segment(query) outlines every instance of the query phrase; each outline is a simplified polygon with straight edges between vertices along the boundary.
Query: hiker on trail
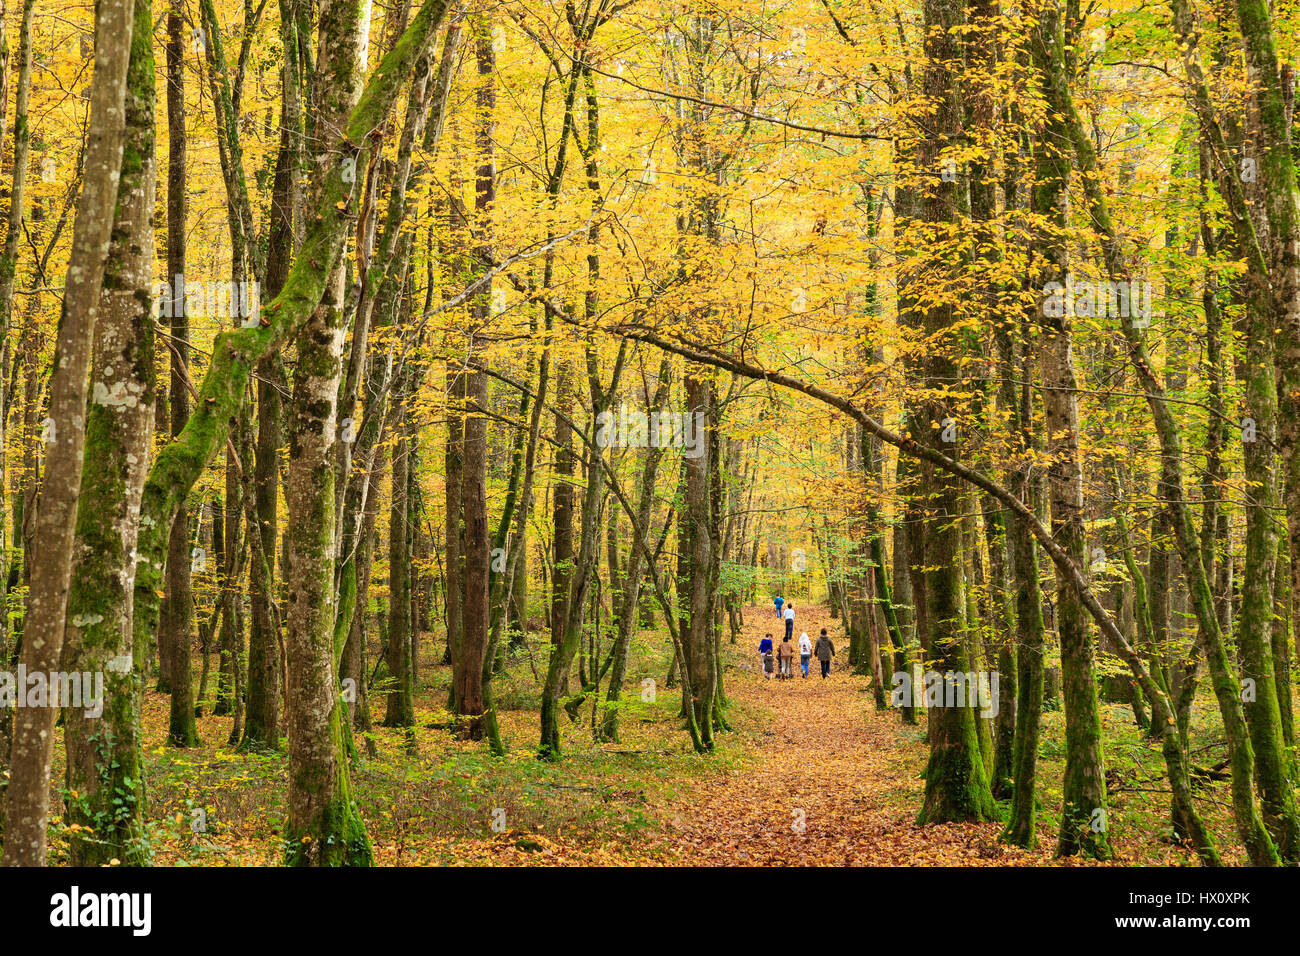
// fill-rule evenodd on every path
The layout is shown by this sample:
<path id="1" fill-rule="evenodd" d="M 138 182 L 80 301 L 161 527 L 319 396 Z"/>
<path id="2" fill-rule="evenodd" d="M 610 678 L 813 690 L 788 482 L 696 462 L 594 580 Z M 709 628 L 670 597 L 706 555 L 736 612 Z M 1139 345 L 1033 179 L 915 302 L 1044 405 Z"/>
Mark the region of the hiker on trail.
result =
<path id="1" fill-rule="evenodd" d="M 773 671 L 773 648 L 772 635 L 768 632 L 761 641 L 758 649 L 761 665 L 761 669 L 765 679 L 771 679 Z"/>
<path id="2" fill-rule="evenodd" d="M 773 600 L 778 618 L 782 618 L 782 606 L 784 603 L 784 598 L 778 593 Z"/>
<path id="3" fill-rule="evenodd" d="M 793 631 L 795 616 L 795 609 L 793 603 L 786 606 L 784 613 L 785 627 L 785 640 L 790 641 L 793 637 Z"/>
<path id="4" fill-rule="evenodd" d="M 812 643 L 807 633 L 803 632 L 800 637 L 798 645 L 799 649 L 802 677 L 807 678 L 809 674 L 809 665 L 812 649 Z"/>
<path id="5" fill-rule="evenodd" d="M 794 647 L 788 634 L 780 646 L 779 652 L 780 666 L 780 677 L 783 679 L 791 679 L 793 675 L 791 671 L 792 660 L 794 652 Z"/>
<path id="6" fill-rule="evenodd" d="M 822 627 L 815 649 L 815 654 L 821 663 L 821 678 L 826 678 L 829 673 L 831 660 L 835 653 L 834 645 L 827 635 L 826 629 Z"/>

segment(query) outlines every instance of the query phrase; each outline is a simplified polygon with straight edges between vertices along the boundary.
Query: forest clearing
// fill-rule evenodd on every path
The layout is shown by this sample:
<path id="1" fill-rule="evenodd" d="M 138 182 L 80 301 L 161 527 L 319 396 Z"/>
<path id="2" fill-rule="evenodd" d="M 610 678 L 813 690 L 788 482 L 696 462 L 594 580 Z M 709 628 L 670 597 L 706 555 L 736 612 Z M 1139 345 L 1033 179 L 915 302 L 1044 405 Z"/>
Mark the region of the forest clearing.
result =
<path id="1" fill-rule="evenodd" d="M 250 895 L 291 885 L 311 899 L 318 868 L 417 913 L 428 883 L 390 883 L 394 867 L 518 868 L 638 868 L 907 867 L 939 899 L 965 867 L 981 900 L 1086 898 L 1095 929 L 1156 917 L 1172 928 L 1249 928 L 1286 875 L 1300 869 L 1296 595 L 1300 595 L 1300 121 L 1295 110 L 1300 0 L 284 0 L 0 0 L 0 861 L 52 930 L 98 928 L 118 889 L 180 931 L 187 894 L 208 898 L 239 867 Z M 807 883 L 798 898 L 814 917 L 844 890 Z"/>

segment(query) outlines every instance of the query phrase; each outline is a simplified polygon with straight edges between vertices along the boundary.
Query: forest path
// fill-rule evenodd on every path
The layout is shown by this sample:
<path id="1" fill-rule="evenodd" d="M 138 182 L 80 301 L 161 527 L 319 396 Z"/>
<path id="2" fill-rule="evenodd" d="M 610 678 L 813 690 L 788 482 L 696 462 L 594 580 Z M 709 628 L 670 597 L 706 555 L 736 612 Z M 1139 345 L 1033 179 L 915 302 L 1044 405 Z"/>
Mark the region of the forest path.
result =
<path id="1" fill-rule="evenodd" d="M 673 854 L 680 863 L 707 865 L 1041 865 L 1052 861 L 1042 850 L 1027 853 L 999 844 L 999 824 L 970 824 L 917 827 L 913 821 L 921 804 L 926 753 L 920 728 L 903 728 L 895 711 L 876 711 L 869 678 L 851 674 L 847 661 L 848 637 L 827 608 L 796 603 L 794 679 L 765 679 L 758 664 L 757 645 L 768 630 L 778 644 L 785 630 L 772 605 L 745 608 L 743 633 L 733 648 L 724 686 L 729 699 L 746 704 L 727 713 L 755 757 L 739 770 L 692 787 L 689 798 L 665 808 Z M 805 630 L 813 641 L 825 626 L 837 650 L 830 676 L 822 680 L 816 658 L 811 659 L 809 677 L 801 678 L 797 653 L 798 635 Z M 721 734 L 721 747 L 732 747 L 733 734 Z"/>

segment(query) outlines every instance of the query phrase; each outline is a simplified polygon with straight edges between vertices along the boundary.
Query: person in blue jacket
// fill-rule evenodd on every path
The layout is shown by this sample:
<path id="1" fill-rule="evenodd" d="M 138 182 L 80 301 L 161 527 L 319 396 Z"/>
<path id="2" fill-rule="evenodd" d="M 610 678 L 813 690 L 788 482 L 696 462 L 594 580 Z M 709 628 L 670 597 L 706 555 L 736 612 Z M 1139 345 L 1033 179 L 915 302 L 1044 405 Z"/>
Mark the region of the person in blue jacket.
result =
<path id="1" fill-rule="evenodd" d="M 782 607 L 784 603 L 784 599 L 779 593 L 774 599 L 774 604 L 778 618 L 782 618 Z"/>
<path id="2" fill-rule="evenodd" d="M 772 635 L 768 632 L 761 641 L 758 649 L 761 671 L 766 679 L 771 679 L 773 671 L 773 646 Z"/>

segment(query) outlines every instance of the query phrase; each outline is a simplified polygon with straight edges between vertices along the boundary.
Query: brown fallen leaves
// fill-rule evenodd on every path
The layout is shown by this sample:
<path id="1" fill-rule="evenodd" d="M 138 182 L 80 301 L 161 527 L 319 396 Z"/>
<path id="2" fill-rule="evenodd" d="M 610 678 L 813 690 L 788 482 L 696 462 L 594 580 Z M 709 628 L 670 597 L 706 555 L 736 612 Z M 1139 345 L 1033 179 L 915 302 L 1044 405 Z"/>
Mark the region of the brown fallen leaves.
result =
<path id="1" fill-rule="evenodd" d="M 838 651 L 830 676 L 823 680 L 814 657 L 808 678 L 801 677 L 796 656 L 793 680 L 764 679 L 756 664 L 758 639 L 778 622 L 772 609 L 747 608 L 746 628 L 725 685 L 728 698 L 744 706 L 730 708 L 737 735 L 722 735 L 723 746 L 753 748 L 753 760 L 741 771 L 702 785 L 689 798 L 663 810 L 668 824 L 667 851 L 677 865 L 822 865 L 935 866 L 1078 865 L 1079 861 L 1051 859 L 1052 842 L 1046 833 L 1039 849 L 1027 852 L 998 843 L 999 824 L 961 824 L 918 827 L 913 822 L 921 802 L 926 752 L 919 728 L 902 728 L 896 711 L 876 712 L 868 678 L 850 674 L 847 663 L 847 639 L 824 607 L 798 606 L 795 636 L 806 630 L 814 641 L 821 627 L 826 627 Z"/>

